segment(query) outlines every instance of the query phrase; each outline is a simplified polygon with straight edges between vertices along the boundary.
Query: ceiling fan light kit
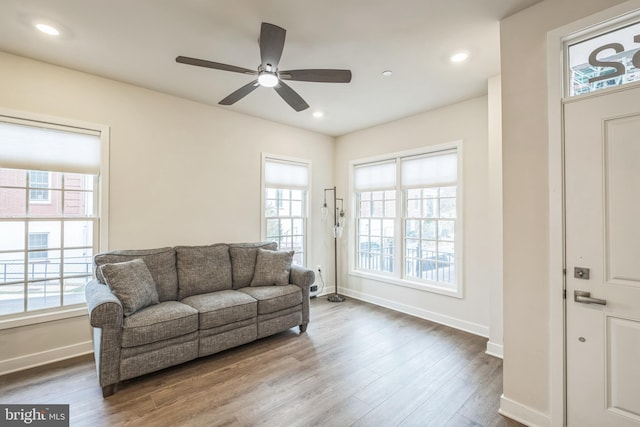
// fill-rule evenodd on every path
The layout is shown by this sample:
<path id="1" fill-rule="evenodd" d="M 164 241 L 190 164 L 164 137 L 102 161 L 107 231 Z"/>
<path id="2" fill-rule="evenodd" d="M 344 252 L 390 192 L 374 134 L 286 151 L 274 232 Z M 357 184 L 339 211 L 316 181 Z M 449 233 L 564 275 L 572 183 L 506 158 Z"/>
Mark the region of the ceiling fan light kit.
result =
<path id="1" fill-rule="evenodd" d="M 264 71 L 259 74 L 258 78 L 258 82 L 261 86 L 270 88 L 273 87 L 277 86 L 279 80 L 276 74 L 271 72 Z"/>
<path id="2" fill-rule="evenodd" d="M 257 75 L 257 79 L 238 89 L 219 102 L 222 105 L 231 105 L 238 101 L 260 86 L 274 88 L 284 101 L 296 111 L 302 111 L 310 107 L 302 97 L 282 80 L 333 83 L 350 83 L 352 75 L 350 70 L 332 69 L 307 69 L 283 71 L 278 71 L 278 65 L 283 51 L 286 34 L 286 30 L 278 26 L 262 22 L 259 42 L 261 61 L 257 71 L 241 67 L 200 59 L 181 56 L 176 57 L 176 62 L 196 66 L 240 73 L 255 76 Z"/>

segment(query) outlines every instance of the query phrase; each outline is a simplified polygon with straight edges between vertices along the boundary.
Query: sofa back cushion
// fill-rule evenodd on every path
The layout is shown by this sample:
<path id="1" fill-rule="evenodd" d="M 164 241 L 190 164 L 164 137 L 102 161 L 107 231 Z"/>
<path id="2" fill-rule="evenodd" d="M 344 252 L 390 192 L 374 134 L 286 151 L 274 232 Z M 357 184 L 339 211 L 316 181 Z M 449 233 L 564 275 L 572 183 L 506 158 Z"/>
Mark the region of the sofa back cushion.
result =
<path id="1" fill-rule="evenodd" d="M 98 267 L 105 264 L 124 262 L 136 259 L 142 259 L 145 263 L 155 282 L 159 301 L 163 301 L 176 300 L 178 295 L 178 280 L 176 268 L 176 253 L 174 249 L 169 247 L 164 248 L 141 250 L 124 250 L 107 252 L 95 255 L 94 260 L 96 267 L 96 277 L 102 283 L 106 283 L 103 275 Z"/>
<path id="2" fill-rule="evenodd" d="M 239 289 L 250 285 L 254 275 L 258 249 L 270 250 L 275 251 L 277 248 L 277 242 L 258 242 L 256 243 L 234 243 L 229 245 L 229 250 L 231 259 L 232 267 L 233 289 Z"/>
<path id="3" fill-rule="evenodd" d="M 229 254 L 229 246 L 226 244 L 216 244 L 205 246 L 179 246 L 175 248 L 177 256 L 178 292 L 178 298 L 181 300 L 189 296 L 207 293 L 216 291 L 232 289 L 232 273 L 231 262 Z"/>

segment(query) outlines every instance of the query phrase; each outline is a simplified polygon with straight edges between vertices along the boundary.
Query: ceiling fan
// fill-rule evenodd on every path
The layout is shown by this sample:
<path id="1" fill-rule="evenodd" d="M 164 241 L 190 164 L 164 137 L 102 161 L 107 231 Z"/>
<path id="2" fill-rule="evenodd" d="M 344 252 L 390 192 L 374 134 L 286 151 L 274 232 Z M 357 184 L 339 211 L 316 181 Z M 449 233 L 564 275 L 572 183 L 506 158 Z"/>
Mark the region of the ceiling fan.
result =
<path id="1" fill-rule="evenodd" d="M 289 86 L 282 80 L 335 83 L 350 83 L 352 75 L 350 70 L 326 69 L 308 69 L 280 71 L 278 67 L 284 46 L 286 30 L 273 24 L 262 22 L 259 43 L 261 59 L 261 63 L 258 67 L 257 71 L 241 67 L 189 57 L 181 56 L 176 57 L 176 62 L 191 65 L 257 76 L 257 79 L 238 89 L 219 102 L 222 105 L 232 105 L 253 91 L 259 86 L 273 87 L 280 96 L 297 112 L 307 109 L 309 105 Z"/>

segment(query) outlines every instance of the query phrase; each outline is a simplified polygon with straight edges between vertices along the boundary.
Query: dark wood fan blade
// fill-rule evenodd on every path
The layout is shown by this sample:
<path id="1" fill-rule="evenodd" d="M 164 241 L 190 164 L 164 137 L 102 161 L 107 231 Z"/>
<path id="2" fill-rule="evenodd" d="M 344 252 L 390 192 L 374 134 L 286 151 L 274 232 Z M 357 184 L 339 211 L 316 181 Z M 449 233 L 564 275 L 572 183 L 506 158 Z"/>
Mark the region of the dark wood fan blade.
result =
<path id="1" fill-rule="evenodd" d="M 238 101 L 256 89 L 259 85 L 257 80 L 254 81 L 242 87 L 235 91 L 219 102 L 219 104 L 224 105 L 231 105 Z"/>
<path id="2" fill-rule="evenodd" d="M 297 81 L 319 82 L 340 83 L 348 83 L 351 81 L 352 75 L 350 70 L 324 69 L 306 69 L 302 70 L 291 70 L 278 72 L 281 79 Z"/>
<path id="3" fill-rule="evenodd" d="M 190 57 L 178 56 L 176 58 L 176 62 L 191 65 L 215 69 L 234 72 L 253 75 L 257 75 L 257 71 L 241 67 L 209 61 Z"/>
<path id="4" fill-rule="evenodd" d="M 285 82 L 280 81 L 278 86 L 274 88 L 279 95 L 296 111 L 299 112 L 310 107 L 293 89 L 284 83 Z"/>
<path id="5" fill-rule="evenodd" d="M 261 59 L 263 68 L 268 71 L 275 71 L 277 68 L 283 51 L 286 34 L 286 30 L 278 26 L 263 22 L 261 27 L 260 40 L 259 40 Z M 267 68 L 270 64 L 271 69 Z"/>

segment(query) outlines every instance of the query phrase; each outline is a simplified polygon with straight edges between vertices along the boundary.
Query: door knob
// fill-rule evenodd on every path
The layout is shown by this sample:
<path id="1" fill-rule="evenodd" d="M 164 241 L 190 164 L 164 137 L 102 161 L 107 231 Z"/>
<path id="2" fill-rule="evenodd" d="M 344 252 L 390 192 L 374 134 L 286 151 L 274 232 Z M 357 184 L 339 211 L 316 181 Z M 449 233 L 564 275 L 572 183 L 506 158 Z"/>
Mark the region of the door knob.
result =
<path id="1" fill-rule="evenodd" d="M 579 303 L 592 304 L 606 305 L 606 300 L 596 298 L 592 298 L 590 292 L 585 291 L 575 290 L 574 293 L 574 301 Z"/>

